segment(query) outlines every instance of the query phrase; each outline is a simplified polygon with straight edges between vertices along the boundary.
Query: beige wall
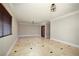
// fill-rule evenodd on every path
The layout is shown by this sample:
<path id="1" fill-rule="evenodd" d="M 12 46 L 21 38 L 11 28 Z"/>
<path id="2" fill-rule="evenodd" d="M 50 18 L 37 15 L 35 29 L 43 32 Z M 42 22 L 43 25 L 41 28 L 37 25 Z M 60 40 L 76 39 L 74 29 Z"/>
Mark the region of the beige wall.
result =
<path id="1" fill-rule="evenodd" d="M 64 17 L 59 19 L 55 19 L 51 20 L 51 41 L 53 37 L 54 39 L 55 37 L 55 39 L 63 41 L 77 45 L 79 45 L 79 13 L 72 13 L 72 15 Z"/>
<path id="2" fill-rule="evenodd" d="M 47 22 L 46 25 L 46 38 L 49 39 L 50 39 L 50 22 Z"/>
<path id="3" fill-rule="evenodd" d="M 0 38 L 0 55 L 6 55 L 14 42 L 16 41 L 17 37 L 17 22 L 15 18 L 11 12 L 7 4 L 4 4 L 4 5 L 8 11 L 9 11 L 12 16 L 12 35 L 7 36 L 2 38 Z"/>
<path id="4" fill-rule="evenodd" d="M 19 23 L 18 26 L 19 30 L 18 28 L 18 35 L 21 36 L 36 36 L 40 37 L 41 33 L 40 35 L 40 25 L 36 24 L 29 23 L 25 22 L 27 23 Z"/>

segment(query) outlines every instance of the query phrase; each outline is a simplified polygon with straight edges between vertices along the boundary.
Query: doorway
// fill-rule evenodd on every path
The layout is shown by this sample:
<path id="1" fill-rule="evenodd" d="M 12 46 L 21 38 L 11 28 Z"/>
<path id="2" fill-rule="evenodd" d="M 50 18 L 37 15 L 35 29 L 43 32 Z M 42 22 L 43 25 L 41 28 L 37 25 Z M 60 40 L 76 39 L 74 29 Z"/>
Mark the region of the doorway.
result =
<path id="1" fill-rule="evenodd" d="M 42 25 L 41 28 L 41 37 L 45 38 L 45 25 Z"/>

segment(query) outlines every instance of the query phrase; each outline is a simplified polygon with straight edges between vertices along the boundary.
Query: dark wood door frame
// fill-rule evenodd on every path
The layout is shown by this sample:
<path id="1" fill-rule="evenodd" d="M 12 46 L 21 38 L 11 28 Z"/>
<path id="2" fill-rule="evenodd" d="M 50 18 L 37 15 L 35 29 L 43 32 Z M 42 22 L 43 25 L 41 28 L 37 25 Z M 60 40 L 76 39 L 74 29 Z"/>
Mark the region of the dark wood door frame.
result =
<path id="1" fill-rule="evenodd" d="M 42 25 L 41 28 L 41 37 L 44 37 L 45 39 L 45 25 Z"/>

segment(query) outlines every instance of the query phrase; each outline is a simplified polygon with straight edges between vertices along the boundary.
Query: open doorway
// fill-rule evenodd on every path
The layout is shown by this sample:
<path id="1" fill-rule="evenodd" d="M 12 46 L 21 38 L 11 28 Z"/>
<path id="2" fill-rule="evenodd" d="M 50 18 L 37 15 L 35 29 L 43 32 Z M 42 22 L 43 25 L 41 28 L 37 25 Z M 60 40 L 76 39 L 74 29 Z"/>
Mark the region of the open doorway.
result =
<path id="1" fill-rule="evenodd" d="M 41 28 L 41 37 L 45 38 L 45 25 L 42 25 Z"/>
<path id="2" fill-rule="evenodd" d="M 41 37 L 48 39 L 50 39 L 50 22 L 46 22 L 42 24 L 41 27 Z"/>

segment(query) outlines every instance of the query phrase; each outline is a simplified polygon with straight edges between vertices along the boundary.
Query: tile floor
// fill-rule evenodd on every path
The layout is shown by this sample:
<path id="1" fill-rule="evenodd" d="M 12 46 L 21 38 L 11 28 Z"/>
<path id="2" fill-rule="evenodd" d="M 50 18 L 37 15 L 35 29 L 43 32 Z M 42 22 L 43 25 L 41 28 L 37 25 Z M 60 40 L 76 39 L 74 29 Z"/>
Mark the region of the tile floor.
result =
<path id="1" fill-rule="evenodd" d="M 9 55 L 10 56 L 79 56 L 79 48 L 72 47 L 69 45 L 64 44 L 59 42 L 57 42 L 53 40 L 46 39 L 42 38 L 30 37 L 23 37 L 19 38 L 14 47 Z"/>

